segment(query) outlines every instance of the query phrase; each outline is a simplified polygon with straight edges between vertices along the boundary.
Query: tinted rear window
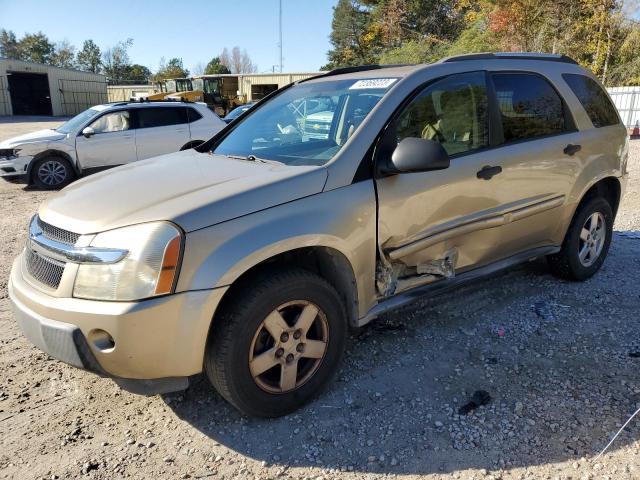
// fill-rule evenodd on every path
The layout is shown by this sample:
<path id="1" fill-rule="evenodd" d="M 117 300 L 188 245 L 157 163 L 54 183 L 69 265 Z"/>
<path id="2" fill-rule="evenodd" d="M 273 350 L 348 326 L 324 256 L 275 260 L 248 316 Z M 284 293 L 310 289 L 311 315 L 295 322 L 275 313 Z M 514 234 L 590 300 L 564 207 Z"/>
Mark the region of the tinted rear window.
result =
<path id="1" fill-rule="evenodd" d="M 587 76 L 576 74 L 563 74 L 563 77 L 586 111 L 592 122 L 594 127 L 598 128 L 618 124 L 620 121 L 615 108 L 605 92 L 597 82 Z"/>
<path id="2" fill-rule="evenodd" d="M 536 74 L 520 73 L 493 73 L 492 77 L 496 92 L 503 124 L 504 140 L 508 142 L 534 138 L 561 133 L 566 130 L 562 99 L 546 79 Z"/>
<path id="3" fill-rule="evenodd" d="M 188 118 L 189 123 L 194 122 L 202 118 L 202 116 L 198 111 L 193 108 L 187 108 Z"/>
<path id="4" fill-rule="evenodd" d="M 151 107 L 149 108 L 142 108 L 136 110 L 138 118 L 138 128 L 148 128 L 157 127 L 187 123 L 187 115 L 185 107 Z"/>

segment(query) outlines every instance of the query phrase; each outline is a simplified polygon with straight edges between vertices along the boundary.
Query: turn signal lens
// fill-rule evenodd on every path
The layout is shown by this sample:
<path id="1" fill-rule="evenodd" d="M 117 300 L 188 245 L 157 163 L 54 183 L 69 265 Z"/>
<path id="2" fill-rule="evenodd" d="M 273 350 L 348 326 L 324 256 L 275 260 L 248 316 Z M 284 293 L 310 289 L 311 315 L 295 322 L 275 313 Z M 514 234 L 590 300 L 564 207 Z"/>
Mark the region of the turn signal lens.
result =
<path id="1" fill-rule="evenodd" d="M 155 292 L 156 295 L 166 294 L 171 292 L 178 266 L 181 245 L 180 236 L 176 236 L 168 243 L 164 253 L 161 269 Z"/>

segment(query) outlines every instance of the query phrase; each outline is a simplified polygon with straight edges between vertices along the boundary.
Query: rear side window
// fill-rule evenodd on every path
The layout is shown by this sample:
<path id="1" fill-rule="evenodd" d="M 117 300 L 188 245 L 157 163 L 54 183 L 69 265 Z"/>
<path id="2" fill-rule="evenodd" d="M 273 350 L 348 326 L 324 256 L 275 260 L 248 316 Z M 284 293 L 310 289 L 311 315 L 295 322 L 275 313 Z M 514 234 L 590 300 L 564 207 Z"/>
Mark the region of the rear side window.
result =
<path id="1" fill-rule="evenodd" d="M 148 128 L 183 124 L 187 123 L 187 113 L 185 107 L 151 107 L 138 109 L 136 111 L 138 118 L 138 128 Z"/>
<path id="2" fill-rule="evenodd" d="M 563 74 L 564 79 L 585 109 L 593 124 L 597 128 L 613 125 L 620 123 L 618 115 L 614 106 L 600 85 L 592 79 L 586 76 L 578 74 Z"/>
<path id="3" fill-rule="evenodd" d="M 526 73 L 493 73 L 492 78 L 495 88 L 501 116 L 505 143 L 509 142 L 529 139 L 562 133 L 566 128 L 563 104 L 562 99 L 548 81 L 539 75 Z"/>
<path id="4" fill-rule="evenodd" d="M 186 110 L 187 112 L 189 124 L 190 123 L 194 122 L 202 118 L 202 116 L 198 111 L 193 108 L 187 108 Z"/>

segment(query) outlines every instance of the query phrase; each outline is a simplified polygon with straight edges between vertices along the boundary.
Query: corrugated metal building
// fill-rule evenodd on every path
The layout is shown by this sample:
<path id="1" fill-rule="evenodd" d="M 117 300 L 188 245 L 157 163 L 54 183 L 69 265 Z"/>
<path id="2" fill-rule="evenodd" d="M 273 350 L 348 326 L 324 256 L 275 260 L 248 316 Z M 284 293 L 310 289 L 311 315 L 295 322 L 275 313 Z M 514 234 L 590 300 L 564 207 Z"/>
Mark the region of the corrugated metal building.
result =
<path id="1" fill-rule="evenodd" d="M 105 76 L 76 70 L 60 68 L 48 65 L 10 59 L 0 58 L 0 115 L 39 115 L 72 116 L 94 105 L 107 102 L 107 85 Z"/>
<path id="2" fill-rule="evenodd" d="M 253 101 L 258 100 L 275 90 L 295 81 L 301 80 L 318 75 L 322 72 L 311 72 L 309 73 L 284 73 L 262 74 L 246 74 L 238 75 L 238 80 L 240 95 L 246 97 L 247 101 Z"/>
<path id="3" fill-rule="evenodd" d="M 615 105 L 618 110 L 623 121 L 629 130 L 640 126 L 640 86 L 625 86 L 623 87 L 611 87 L 607 89 Z"/>
<path id="4" fill-rule="evenodd" d="M 256 74 L 236 74 L 204 75 L 194 76 L 193 79 L 210 78 L 220 78 L 223 80 L 222 85 L 222 94 L 228 96 L 238 96 L 247 102 L 259 100 L 270 93 L 292 82 L 318 75 L 323 72 L 310 72 L 306 73 L 278 73 Z M 201 88 L 194 85 L 194 88 Z"/>
<path id="5" fill-rule="evenodd" d="M 146 96 L 159 92 L 153 85 L 146 84 L 148 85 L 109 85 L 107 88 L 108 100 L 109 102 L 124 101 L 128 101 L 133 97 Z"/>

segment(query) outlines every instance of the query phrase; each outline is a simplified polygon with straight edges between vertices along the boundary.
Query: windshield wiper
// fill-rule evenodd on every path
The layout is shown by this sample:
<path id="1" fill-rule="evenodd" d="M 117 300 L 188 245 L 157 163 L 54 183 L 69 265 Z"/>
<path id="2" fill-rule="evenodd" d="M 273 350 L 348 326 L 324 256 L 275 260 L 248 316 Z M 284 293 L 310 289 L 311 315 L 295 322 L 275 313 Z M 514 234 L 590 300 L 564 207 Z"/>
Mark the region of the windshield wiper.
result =
<path id="1" fill-rule="evenodd" d="M 274 163 L 281 164 L 284 162 L 280 162 L 273 160 L 267 160 L 256 156 L 252 154 L 246 156 L 238 155 L 232 155 L 224 154 L 224 156 L 228 158 L 241 160 L 258 162 L 263 163 Z"/>

